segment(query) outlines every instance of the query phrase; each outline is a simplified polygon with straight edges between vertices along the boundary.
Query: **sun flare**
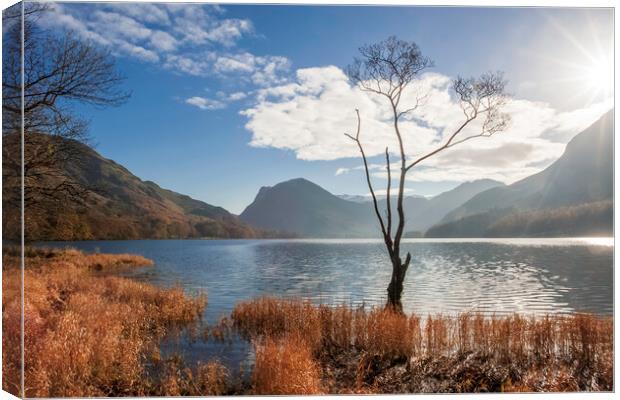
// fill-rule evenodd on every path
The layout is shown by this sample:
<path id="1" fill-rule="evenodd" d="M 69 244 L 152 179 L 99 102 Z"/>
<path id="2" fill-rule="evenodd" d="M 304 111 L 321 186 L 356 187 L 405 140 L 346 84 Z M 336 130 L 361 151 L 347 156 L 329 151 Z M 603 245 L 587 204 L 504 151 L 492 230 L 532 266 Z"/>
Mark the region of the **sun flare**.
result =
<path id="1" fill-rule="evenodd" d="M 585 67 L 584 80 L 588 90 L 596 93 L 605 94 L 611 93 L 613 89 L 613 66 L 611 60 L 604 58 L 594 60 L 589 66 Z"/>

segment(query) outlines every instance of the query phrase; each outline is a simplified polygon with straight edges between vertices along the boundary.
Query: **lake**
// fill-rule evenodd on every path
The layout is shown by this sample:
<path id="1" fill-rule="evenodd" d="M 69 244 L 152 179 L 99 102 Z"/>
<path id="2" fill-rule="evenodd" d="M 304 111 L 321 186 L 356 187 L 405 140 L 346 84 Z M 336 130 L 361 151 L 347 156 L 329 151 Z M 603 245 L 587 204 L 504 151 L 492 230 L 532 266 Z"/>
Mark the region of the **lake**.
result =
<path id="1" fill-rule="evenodd" d="M 412 261 L 406 277 L 403 304 L 406 312 L 448 314 L 465 311 L 503 314 L 516 312 L 530 314 L 587 312 L 609 315 L 613 313 L 613 238 L 556 239 L 408 239 L 403 242 L 403 252 L 411 251 Z M 155 267 L 132 270 L 126 274 L 138 280 L 166 286 L 178 284 L 190 291 L 206 291 L 210 300 L 205 317 L 210 324 L 230 312 L 236 302 L 262 295 L 271 295 L 308 298 L 317 303 L 360 305 L 383 305 L 386 299 L 386 288 L 390 278 L 391 268 L 381 240 L 308 239 L 304 240 L 164 240 L 53 242 L 41 244 L 51 246 L 71 246 L 88 252 L 137 253 L 154 260 Z"/>
<path id="2" fill-rule="evenodd" d="M 190 292 L 207 291 L 208 306 L 203 319 L 211 325 L 231 311 L 236 302 L 262 295 L 270 295 L 307 298 L 316 303 L 383 306 L 392 267 L 380 240 L 354 240 L 326 239 L 321 240 L 168 240 L 49 242 L 38 244 L 42 246 L 73 247 L 89 252 L 134 253 L 153 259 L 155 266 L 129 270 L 122 273 L 139 280 L 165 286 L 180 285 Z M 576 238 L 564 239 L 406 239 L 402 245 L 403 251 L 411 251 L 412 262 L 406 277 L 403 303 L 405 312 L 450 314 L 465 311 L 505 314 L 515 312 L 531 314 L 589 312 L 604 315 L 613 314 L 613 238 Z M 242 366 L 247 373 L 254 361 L 250 344 L 237 337 L 229 343 L 178 338 L 163 343 L 163 354 L 179 353 L 189 362 L 217 358 L 232 369 Z"/>

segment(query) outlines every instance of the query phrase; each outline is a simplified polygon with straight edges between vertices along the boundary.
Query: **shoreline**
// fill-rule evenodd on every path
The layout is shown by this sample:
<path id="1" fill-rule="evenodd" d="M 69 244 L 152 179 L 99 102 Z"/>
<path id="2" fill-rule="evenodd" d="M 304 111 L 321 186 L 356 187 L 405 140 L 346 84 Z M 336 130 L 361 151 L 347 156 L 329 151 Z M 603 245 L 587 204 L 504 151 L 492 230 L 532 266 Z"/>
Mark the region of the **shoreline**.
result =
<path id="1" fill-rule="evenodd" d="M 598 245 L 612 248 L 615 244 L 615 236 L 560 236 L 558 237 L 510 237 L 450 238 L 403 238 L 402 243 L 495 243 L 510 242 L 510 244 L 535 245 L 558 245 L 553 241 L 567 241 L 568 244 Z M 45 244 L 62 243 L 83 243 L 106 242 L 134 242 L 157 241 L 255 241 L 276 242 L 280 241 L 297 242 L 312 242 L 323 243 L 336 242 L 359 243 L 383 243 L 381 238 L 321 238 L 317 237 L 297 238 L 209 238 L 168 238 L 164 239 L 160 238 L 126 239 L 96 239 L 74 240 L 38 240 L 27 243 L 27 246 L 45 246 Z M 6 244 L 19 244 L 19 242 L 13 242 L 7 241 Z M 569 243 L 571 241 L 576 243 Z"/>
<path id="2" fill-rule="evenodd" d="M 613 356 L 613 317 L 587 314 L 526 316 L 518 314 L 496 316 L 477 313 L 435 314 L 425 316 L 395 314 L 379 308 L 316 305 L 302 299 L 263 297 L 238 302 L 231 313 L 216 324 L 206 326 L 201 319 L 207 307 L 206 294 L 190 297 L 180 288 L 165 288 L 114 275 L 122 268 L 150 264 L 144 257 L 122 254 L 86 254 L 77 250 L 49 250 L 31 247 L 27 252 L 26 330 L 28 350 L 43 363 L 29 371 L 26 378 L 32 395 L 44 396 L 137 395 L 302 394 L 437 393 L 441 392 L 605 390 L 614 386 L 610 374 Z M 243 381 L 233 368 L 209 358 L 190 365 L 179 355 L 172 354 L 163 358 L 159 349 L 166 334 L 173 334 L 175 329 L 188 330 L 190 339 L 223 344 L 235 334 L 249 342 L 256 359 L 249 381 Z M 9 304 L 16 288 L 12 274 L 10 250 L 4 248 L 3 301 Z M 3 314 L 4 338 L 16 328 L 14 315 L 17 310 L 10 304 Z M 60 333 L 73 330 L 67 325 L 69 316 L 76 318 L 73 328 L 84 330 L 87 344 Z M 122 362 L 121 374 L 132 374 L 120 380 L 135 383 L 113 389 L 106 382 L 119 379 L 118 372 L 108 368 Z M 91 348 L 92 354 L 76 364 L 64 354 L 77 354 L 85 348 Z M 3 383 L 10 392 L 10 365 L 18 360 L 5 353 L 8 374 Z M 131 329 L 130 342 L 119 342 L 118 329 Z M 44 350 L 58 346 L 72 351 L 49 353 Z M 546 375 L 540 369 L 560 371 L 563 375 Z M 137 345 L 136 352 L 123 353 Z M 111 274 L 96 275 L 103 269 Z"/>

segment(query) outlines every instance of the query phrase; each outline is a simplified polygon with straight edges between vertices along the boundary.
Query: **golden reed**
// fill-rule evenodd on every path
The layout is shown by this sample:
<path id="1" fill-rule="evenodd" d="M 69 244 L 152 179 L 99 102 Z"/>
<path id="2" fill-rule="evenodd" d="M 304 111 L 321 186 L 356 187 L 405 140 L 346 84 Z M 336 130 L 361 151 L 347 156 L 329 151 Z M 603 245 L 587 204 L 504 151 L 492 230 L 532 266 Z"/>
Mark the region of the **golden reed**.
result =
<path id="1" fill-rule="evenodd" d="M 206 306 L 207 296 L 188 297 L 180 288 L 163 289 L 128 279 L 94 272 L 118 269 L 122 267 L 152 265 L 151 261 L 139 256 L 103 254 L 87 255 L 75 250 L 46 250 L 28 249 L 26 254 L 24 323 L 25 327 L 25 393 L 27 397 L 113 396 L 158 394 L 164 392 L 161 376 L 149 378 L 146 363 L 157 363 L 159 356 L 159 343 L 168 332 L 198 320 Z M 3 256 L 3 389 L 15 394 L 20 393 L 20 274 L 18 252 L 7 248 Z M 206 377 L 216 385 L 222 386 L 213 376 L 213 366 L 206 365 L 206 370 L 198 373 L 204 390 Z M 205 389 L 205 393 L 220 392 L 216 389 L 211 391 Z"/>
<path id="2" fill-rule="evenodd" d="M 263 297 L 258 299 L 237 304 L 232 313 L 233 323 L 243 335 L 254 341 L 257 357 L 253 378 L 254 388 L 276 390 L 278 394 L 317 393 L 378 393 L 444 391 L 548 391 L 613 390 L 613 319 L 581 314 L 566 316 L 522 317 L 518 315 L 496 316 L 468 313 L 452 316 L 430 315 L 424 320 L 415 314 L 409 316 L 381 308 L 359 308 L 316 306 L 302 300 Z M 304 385 L 296 381 L 303 365 L 311 373 L 305 376 Z M 313 378 L 317 363 L 323 370 L 322 384 Z M 329 382 L 334 369 L 338 374 L 340 382 Z M 277 371 L 282 362 L 287 365 L 288 371 Z M 277 388 L 268 385 L 277 381 Z M 342 382 L 342 377 L 348 377 L 348 382 Z M 445 382 L 432 381 L 443 378 Z"/>

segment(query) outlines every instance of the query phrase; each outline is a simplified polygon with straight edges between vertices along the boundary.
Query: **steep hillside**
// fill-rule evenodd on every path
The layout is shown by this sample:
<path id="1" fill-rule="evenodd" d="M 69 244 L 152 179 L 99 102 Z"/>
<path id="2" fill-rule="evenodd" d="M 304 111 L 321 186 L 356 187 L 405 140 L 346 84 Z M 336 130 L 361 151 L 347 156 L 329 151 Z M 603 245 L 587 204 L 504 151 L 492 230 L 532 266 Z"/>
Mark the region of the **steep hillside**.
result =
<path id="1" fill-rule="evenodd" d="M 443 223 L 459 219 L 468 215 L 478 214 L 489 210 L 515 207 L 520 210 L 553 208 L 583 204 L 608 199 L 613 196 L 613 127 L 614 119 L 612 110 L 605 114 L 596 122 L 569 142 L 563 155 L 546 169 L 537 174 L 533 175 L 506 187 L 498 187 L 480 193 L 447 215 L 442 221 Z"/>
<path id="2" fill-rule="evenodd" d="M 261 188 L 253 203 L 239 216 L 245 222 L 264 229 L 293 232 L 306 237 L 380 237 L 380 232 L 371 199 L 360 196 L 333 195 L 319 186 L 307 180 L 300 178 L 280 183 L 272 187 Z M 437 221 L 453 208 L 461 204 L 475 194 L 490 187 L 502 184 L 488 179 L 465 183 L 452 190 L 430 199 L 419 196 L 406 196 L 403 200 L 403 207 L 405 211 L 407 231 L 424 230 Z M 377 205 L 384 216 L 387 205 L 385 197 L 380 198 Z M 394 224 L 397 219 L 396 198 L 393 194 L 391 200 Z"/>
<path id="3" fill-rule="evenodd" d="M 74 141 L 78 156 L 69 161 L 65 168 L 64 173 L 67 178 L 90 190 L 81 202 L 71 202 L 49 210 L 42 215 L 27 212 L 27 235 L 30 240 L 131 239 L 154 238 L 185 238 L 208 237 L 233 238 L 264 236 L 266 232 L 252 228 L 224 209 L 160 187 L 153 182 L 143 181 L 122 166 L 103 157 L 90 147 Z M 10 227 L 6 226 L 5 233 L 17 233 Z"/>
<path id="4" fill-rule="evenodd" d="M 430 198 L 419 196 L 405 196 L 403 200 L 403 204 L 406 220 L 406 230 L 408 234 L 416 236 L 441 220 L 447 214 L 470 199 L 475 195 L 488 189 L 504 185 L 503 183 L 489 179 L 482 179 L 463 183 L 452 189 Z M 336 197 L 349 201 L 359 203 L 366 203 L 372 208 L 372 200 L 370 196 L 350 195 L 343 194 Z M 377 196 L 379 209 L 383 211 L 387 208 L 386 196 Z M 395 191 L 392 191 L 391 202 L 394 217 L 396 217 L 396 210 L 397 200 Z"/>
<path id="5" fill-rule="evenodd" d="M 445 216 L 442 221 L 427 232 L 428 237 L 446 236 L 451 237 L 499 236 L 512 235 L 523 236 L 560 235 L 560 227 L 565 226 L 569 234 L 588 234 L 593 231 L 599 234 L 611 234 L 612 223 L 601 223 L 601 218 L 606 218 L 613 214 L 613 145 L 614 119 L 612 110 L 604 115 L 596 122 L 569 142 L 563 155 L 545 170 L 508 186 L 492 188 L 477 195 Z M 546 228 L 541 221 L 545 218 L 552 220 Z M 581 226 L 569 228 L 570 223 L 579 223 Z M 592 214 L 592 220 L 577 215 L 587 215 Z"/>
<path id="6" fill-rule="evenodd" d="M 361 203 L 344 200 L 334 195 L 317 185 L 303 178 L 299 178 L 280 183 L 272 187 L 261 187 L 255 199 L 243 212 L 240 216 L 241 220 L 256 227 L 272 230 L 291 232 L 307 237 L 378 237 L 380 233 L 378 225 L 373 215 L 370 203 Z"/>
<path id="7" fill-rule="evenodd" d="M 435 225 L 427 231 L 425 237 L 431 238 L 448 237 L 454 238 L 473 237 L 559 237 L 582 236 L 609 236 L 613 234 L 613 201 L 606 200 L 573 206 L 521 211 L 516 209 L 504 210 L 493 210 L 464 217 L 456 221 Z"/>
<path id="8" fill-rule="evenodd" d="M 439 221 L 453 210 L 466 202 L 476 195 L 491 188 L 500 187 L 504 186 L 503 183 L 489 179 L 482 179 L 463 183 L 451 190 L 442 193 L 428 200 L 424 205 L 417 208 L 406 209 L 407 215 L 407 231 L 424 231 Z"/>

